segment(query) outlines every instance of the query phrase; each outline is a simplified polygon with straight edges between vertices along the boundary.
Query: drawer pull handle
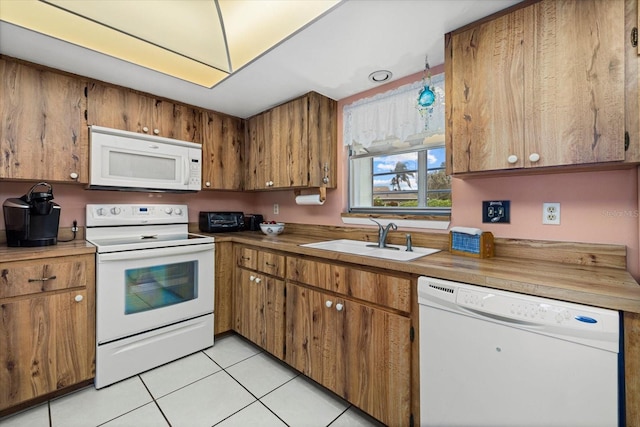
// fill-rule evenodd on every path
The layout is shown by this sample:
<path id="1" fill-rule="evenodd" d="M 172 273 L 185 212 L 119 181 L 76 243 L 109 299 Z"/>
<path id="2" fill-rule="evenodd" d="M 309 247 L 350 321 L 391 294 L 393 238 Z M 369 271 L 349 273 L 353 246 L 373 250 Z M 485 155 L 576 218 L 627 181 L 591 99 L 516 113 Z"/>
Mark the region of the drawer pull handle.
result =
<path id="1" fill-rule="evenodd" d="M 241 259 L 245 260 L 249 260 L 252 258 L 248 257 L 242 256 Z"/>
<path id="2" fill-rule="evenodd" d="M 276 267 L 276 264 L 271 263 L 267 262 L 266 261 L 266 266 L 271 267 Z"/>
<path id="3" fill-rule="evenodd" d="M 43 282 L 51 280 L 56 279 L 56 275 L 45 278 L 35 279 L 28 279 L 28 282 Z"/>

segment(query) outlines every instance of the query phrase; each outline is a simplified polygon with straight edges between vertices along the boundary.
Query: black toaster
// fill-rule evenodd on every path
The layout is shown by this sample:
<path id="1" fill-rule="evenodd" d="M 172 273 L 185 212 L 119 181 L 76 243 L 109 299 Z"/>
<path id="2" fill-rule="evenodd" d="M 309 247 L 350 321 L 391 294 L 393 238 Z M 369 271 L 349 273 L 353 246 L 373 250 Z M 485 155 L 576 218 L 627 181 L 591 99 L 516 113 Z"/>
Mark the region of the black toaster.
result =
<path id="1" fill-rule="evenodd" d="M 260 230 L 260 225 L 264 220 L 263 215 L 255 214 L 248 214 L 244 217 L 245 229 L 248 230 L 255 231 Z"/>
<path id="2" fill-rule="evenodd" d="M 241 231 L 245 229 L 244 216 L 243 212 L 205 212 L 201 211 L 199 214 L 199 230 L 202 232 L 214 233 L 221 232 L 228 232 Z"/>

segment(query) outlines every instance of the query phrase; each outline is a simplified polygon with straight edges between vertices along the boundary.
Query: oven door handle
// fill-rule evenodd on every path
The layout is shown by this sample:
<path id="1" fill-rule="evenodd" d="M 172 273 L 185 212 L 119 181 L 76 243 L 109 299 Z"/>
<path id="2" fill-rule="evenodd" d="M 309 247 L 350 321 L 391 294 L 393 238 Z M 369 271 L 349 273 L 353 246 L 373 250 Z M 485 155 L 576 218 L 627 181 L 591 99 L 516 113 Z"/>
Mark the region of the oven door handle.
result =
<path id="1" fill-rule="evenodd" d="M 102 253 L 98 254 L 98 261 L 103 262 L 129 260 L 135 260 L 162 257 L 165 256 L 193 254 L 210 251 L 213 255 L 214 247 L 214 243 L 209 244 L 202 244 L 173 247 L 146 249 L 134 251 L 129 251 L 106 253 Z"/>

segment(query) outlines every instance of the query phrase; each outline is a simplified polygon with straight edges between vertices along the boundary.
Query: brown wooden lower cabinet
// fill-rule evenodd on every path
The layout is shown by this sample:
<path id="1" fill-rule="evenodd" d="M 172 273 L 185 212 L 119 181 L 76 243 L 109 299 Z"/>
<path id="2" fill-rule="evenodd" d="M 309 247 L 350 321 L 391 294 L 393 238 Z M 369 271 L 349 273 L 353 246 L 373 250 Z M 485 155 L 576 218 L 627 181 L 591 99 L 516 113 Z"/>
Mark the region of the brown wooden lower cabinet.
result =
<path id="1" fill-rule="evenodd" d="M 351 300 L 287 282 L 286 315 L 287 344 L 285 361 L 292 366 L 386 424 L 393 426 L 409 425 L 411 389 L 410 372 L 411 350 L 409 318 Z"/>
<path id="2" fill-rule="evenodd" d="M 2 274 L 3 290 L 0 294 L 0 413 L 5 409 L 92 378 L 94 374 L 95 347 L 94 286 L 94 259 L 92 254 L 73 257 L 61 257 L 21 262 L 0 263 Z"/>
<path id="3" fill-rule="evenodd" d="M 410 305 L 411 280 L 347 266 L 317 261 L 302 257 L 289 256 L 244 245 L 234 245 L 235 262 L 234 289 L 234 330 L 243 336 L 384 423 L 391 426 L 405 426 L 410 424 L 412 396 L 412 351 Z"/>

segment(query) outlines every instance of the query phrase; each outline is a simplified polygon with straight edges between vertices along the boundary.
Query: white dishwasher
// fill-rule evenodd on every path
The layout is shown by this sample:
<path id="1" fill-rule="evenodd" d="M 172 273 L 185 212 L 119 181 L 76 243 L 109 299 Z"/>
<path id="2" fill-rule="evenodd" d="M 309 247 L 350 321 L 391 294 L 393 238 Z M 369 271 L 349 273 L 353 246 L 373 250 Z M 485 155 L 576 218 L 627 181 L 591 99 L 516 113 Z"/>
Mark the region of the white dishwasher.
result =
<path id="1" fill-rule="evenodd" d="M 475 426 L 613 427 L 624 424 L 623 373 L 620 346 L 620 320 L 618 311 L 597 308 L 421 276 L 418 281 L 420 337 L 420 417 L 422 426 Z"/>

